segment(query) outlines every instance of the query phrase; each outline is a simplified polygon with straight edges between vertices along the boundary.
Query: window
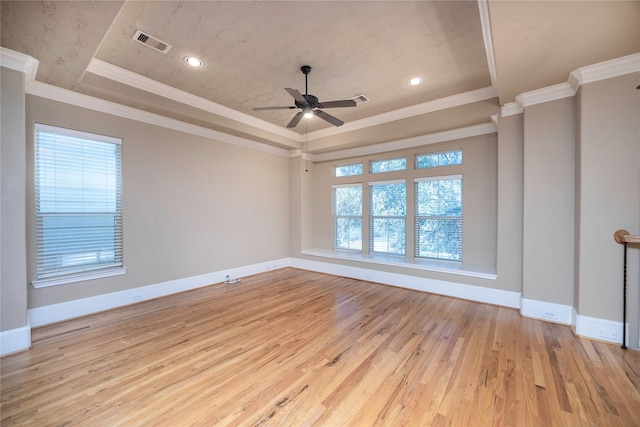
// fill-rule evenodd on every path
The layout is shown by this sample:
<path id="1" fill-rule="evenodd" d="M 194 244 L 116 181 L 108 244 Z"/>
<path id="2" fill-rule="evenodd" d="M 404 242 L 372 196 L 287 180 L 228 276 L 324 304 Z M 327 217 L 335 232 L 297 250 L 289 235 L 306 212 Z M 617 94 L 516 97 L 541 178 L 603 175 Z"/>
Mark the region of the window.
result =
<path id="1" fill-rule="evenodd" d="M 462 164 L 462 149 L 436 153 L 420 155 L 416 156 L 416 168 L 427 168 Z"/>
<path id="2" fill-rule="evenodd" d="M 123 273 L 121 190 L 121 140 L 114 138 L 37 124 L 36 129 L 35 179 L 36 235 L 36 282 L 42 285 L 63 283 L 95 277 Z"/>
<path id="3" fill-rule="evenodd" d="M 399 181 L 393 181 L 370 183 L 370 252 L 401 255 L 405 255 L 406 215 L 406 184 L 404 180 Z"/>
<path id="4" fill-rule="evenodd" d="M 415 183 L 416 203 L 416 256 L 419 257 L 458 261 L 462 261 L 462 175 L 441 177 L 417 178 Z"/>
<path id="5" fill-rule="evenodd" d="M 374 161 L 371 162 L 371 173 L 379 173 L 395 171 L 399 171 L 406 170 L 406 158 L 399 158 L 395 159 L 391 159 Z"/>
<path id="6" fill-rule="evenodd" d="M 362 184 L 352 184 L 352 185 L 333 186 L 333 194 L 334 248 L 343 249 L 362 250 Z"/>
<path id="7" fill-rule="evenodd" d="M 362 175 L 362 163 L 353 164 L 337 166 L 334 169 L 334 176 L 337 177 L 351 176 L 358 175 Z"/>

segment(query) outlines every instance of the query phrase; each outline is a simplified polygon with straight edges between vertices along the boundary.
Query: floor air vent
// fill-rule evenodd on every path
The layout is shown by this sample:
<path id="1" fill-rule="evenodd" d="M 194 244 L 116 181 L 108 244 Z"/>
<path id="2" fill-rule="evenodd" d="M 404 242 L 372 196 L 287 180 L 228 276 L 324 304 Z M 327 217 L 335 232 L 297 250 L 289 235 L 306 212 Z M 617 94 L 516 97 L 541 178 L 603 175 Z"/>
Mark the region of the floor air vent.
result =
<path id="1" fill-rule="evenodd" d="M 135 34 L 133 35 L 132 39 L 141 43 L 155 50 L 165 54 L 170 50 L 172 46 L 156 38 L 145 33 L 140 30 L 136 30 Z"/>

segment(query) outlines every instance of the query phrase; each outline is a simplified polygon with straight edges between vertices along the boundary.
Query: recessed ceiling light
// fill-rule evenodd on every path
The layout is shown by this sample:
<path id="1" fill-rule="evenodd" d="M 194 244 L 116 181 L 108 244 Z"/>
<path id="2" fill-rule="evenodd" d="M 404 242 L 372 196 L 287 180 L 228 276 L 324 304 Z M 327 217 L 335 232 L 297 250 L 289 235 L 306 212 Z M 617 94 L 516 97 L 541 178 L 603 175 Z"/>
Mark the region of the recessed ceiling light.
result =
<path id="1" fill-rule="evenodd" d="M 421 84 L 423 82 L 423 78 L 419 77 L 415 77 L 411 79 L 408 82 L 409 85 L 414 86 Z"/>
<path id="2" fill-rule="evenodd" d="M 200 59 L 196 57 L 190 56 L 188 56 L 184 58 L 184 61 L 189 65 L 193 67 L 202 67 L 203 65 L 203 61 Z"/>

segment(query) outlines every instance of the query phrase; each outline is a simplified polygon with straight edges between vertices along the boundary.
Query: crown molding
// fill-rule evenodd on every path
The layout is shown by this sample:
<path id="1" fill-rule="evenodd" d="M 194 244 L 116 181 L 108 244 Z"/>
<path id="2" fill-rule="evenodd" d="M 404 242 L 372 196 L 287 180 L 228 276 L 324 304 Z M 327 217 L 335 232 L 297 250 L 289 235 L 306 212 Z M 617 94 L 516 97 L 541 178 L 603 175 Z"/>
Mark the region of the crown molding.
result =
<path id="1" fill-rule="evenodd" d="M 574 96 L 576 92 L 569 83 L 561 83 L 556 85 L 550 86 L 521 94 L 516 97 L 516 103 L 523 107 L 526 107 L 537 104 Z"/>
<path id="2" fill-rule="evenodd" d="M 24 73 L 26 81 L 35 80 L 39 63 L 39 61 L 28 55 L 0 46 L 0 66 Z"/>
<path id="3" fill-rule="evenodd" d="M 497 97 L 497 92 L 493 86 L 483 88 L 454 95 L 446 97 L 377 115 L 347 123 L 340 127 L 328 128 L 308 133 L 307 139 L 308 141 L 337 135 L 343 133 L 357 130 L 385 123 L 408 118 L 428 113 Z"/>
<path id="4" fill-rule="evenodd" d="M 200 109 L 244 124 L 262 129 L 286 138 L 300 142 L 302 136 L 298 133 L 282 127 L 221 105 L 203 98 L 132 72 L 101 60 L 93 58 L 86 71 L 117 82 L 157 95 L 195 107 Z"/>
<path id="5" fill-rule="evenodd" d="M 610 60 L 587 66 L 581 67 L 571 72 L 569 78 L 569 83 L 576 86 L 576 91 L 578 86 L 589 83 L 611 78 L 636 72 L 640 72 L 640 53 L 636 53 L 631 55 Z"/>
<path id="6" fill-rule="evenodd" d="M 25 93 L 32 95 L 108 114 L 195 135 L 276 155 L 284 157 L 290 157 L 289 150 L 268 145 L 263 143 L 213 130 L 137 109 L 76 92 L 37 81 L 31 81 L 26 87 Z"/>
<path id="7" fill-rule="evenodd" d="M 486 54 L 488 67 L 492 86 L 497 86 L 497 74 L 495 62 L 494 50 L 492 42 L 491 28 L 491 24 L 488 4 L 488 0 L 478 0 L 479 14 Z"/>
<path id="8" fill-rule="evenodd" d="M 314 155 L 309 154 L 309 160 L 316 162 L 320 162 L 375 154 L 391 151 L 416 147 L 475 136 L 493 133 L 497 132 L 497 126 L 491 122 L 461 128 L 444 131 L 400 140 L 349 149 Z"/>
<path id="9" fill-rule="evenodd" d="M 501 113 L 503 117 L 522 113 L 525 107 L 537 104 L 574 96 L 581 85 L 616 77 L 636 72 L 640 72 L 640 53 L 636 53 L 630 55 L 582 67 L 570 72 L 566 83 L 562 83 L 528 92 L 516 96 L 515 102 L 503 104 Z"/>
<path id="10" fill-rule="evenodd" d="M 517 103 L 515 102 L 505 103 L 501 108 L 501 117 L 506 117 L 523 113 L 523 107 Z"/>

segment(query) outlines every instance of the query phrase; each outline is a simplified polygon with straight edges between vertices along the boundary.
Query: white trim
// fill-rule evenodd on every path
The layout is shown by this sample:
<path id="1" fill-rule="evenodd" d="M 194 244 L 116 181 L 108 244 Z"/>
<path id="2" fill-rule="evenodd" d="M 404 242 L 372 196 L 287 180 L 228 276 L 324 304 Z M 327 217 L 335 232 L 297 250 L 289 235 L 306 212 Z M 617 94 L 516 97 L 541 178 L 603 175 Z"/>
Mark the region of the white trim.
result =
<path id="1" fill-rule="evenodd" d="M 426 182 L 444 180 L 448 180 L 463 179 L 463 175 L 461 174 L 455 174 L 451 175 L 432 176 L 424 177 L 418 177 L 414 178 L 414 182 Z"/>
<path id="2" fill-rule="evenodd" d="M 227 276 L 234 279 L 240 277 L 252 275 L 275 269 L 283 268 L 289 266 L 289 260 L 286 258 L 235 268 L 226 269 L 201 275 L 188 277 L 111 293 L 94 296 L 41 307 L 28 309 L 29 323 L 35 327 L 70 319 L 131 304 L 138 302 L 170 295 L 215 284 L 219 284 L 226 280 Z"/>
<path id="3" fill-rule="evenodd" d="M 12 353 L 29 349 L 31 345 L 31 328 L 29 324 L 25 326 L 10 330 L 0 332 L 0 356 L 3 356 Z"/>
<path id="4" fill-rule="evenodd" d="M 121 138 L 105 135 L 86 132 L 73 129 L 39 123 L 35 123 L 35 131 L 40 131 L 58 134 L 83 139 L 90 139 L 92 140 L 120 145 L 123 143 Z"/>
<path id="5" fill-rule="evenodd" d="M 492 40 L 491 24 L 488 4 L 488 0 L 478 0 L 478 5 L 481 25 L 486 54 L 486 57 L 492 86 L 497 87 L 497 74 L 495 62 L 494 50 Z"/>
<path id="6" fill-rule="evenodd" d="M 0 46 L 0 66 L 24 73 L 25 75 L 25 80 L 35 80 L 39 63 L 39 61 L 28 55 Z"/>
<path id="7" fill-rule="evenodd" d="M 301 250 L 301 254 L 332 259 L 361 262 L 367 264 L 373 264 L 427 271 L 491 280 L 497 280 L 495 269 L 489 268 L 467 266 L 458 262 L 452 261 L 442 261 L 422 259 L 408 259 L 403 256 L 399 256 L 379 254 L 364 254 L 359 251 L 333 250 L 319 249 L 318 248 Z"/>
<path id="8" fill-rule="evenodd" d="M 562 83 L 523 93 L 517 96 L 515 102 L 507 103 L 502 106 L 501 112 L 503 117 L 521 113 L 523 112 L 523 108 L 528 106 L 564 98 L 574 96 L 581 85 L 624 75 L 636 72 L 640 72 L 640 53 L 636 53 L 630 55 L 582 67 L 581 67 L 570 72 L 566 83 Z"/>
<path id="9" fill-rule="evenodd" d="M 495 123 L 487 123 L 439 132 L 411 138 L 400 140 L 376 144 L 355 148 L 314 155 L 310 155 L 310 160 L 317 162 L 336 160 L 381 153 L 391 151 L 422 146 L 447 141 L 493 133 L 498 132 Z"/>
<path id="10" fill-rule="evenodd" d="M 289 139 L 300 142 L 303 138 L 299 133 L 252 116 L 232 109 L 203 98 L 143 76 L 95 58 L 90 62 L 86 71 L 123 84 L 132 87 L 188 105 L 250 126 L 256 127 Z"/>
<path id="11" fill-rule="evenodd" d="M 356 182 L 358 183 L 354 183 L 336 184 L 332 185 L 332 189 L 341 188 L 355 187 L 357 186 L 362 187 L 362 182 Z"/>
<path id="12" fill-rule="evenodd" d="M 515 102 L 505 103 L 501 108 L 501 117 L 506 117 L 523 113 L 523 111 L 524 111 L 522 106 Z"/>
<path id="13" fill-rule="evenodd" d="M 310 141 L 357 130 L 385 123 L 417 116 L 454 107 L 495 98 L 498 96 L 494 87 L 487 87 L 454 95 L 403 108 L 385 113 L 346 123 L 339 127 L 335 127 L 327 128 L 312 132 L 307 135 L 307 140 Z"/>
<path id="14" fill-rule="evenodd" d="M 351 131 L 444 109 L 467 104 L 497 97 L 497 90 L 492 86 L 462 93 L 385 113 L 348 123 L 340 127 L 331 127 L 308 133 L 305 140 L 304 135 L 224 106 L 140 75 L 101 60 L 93 58 L 88 67 L 87 71 L 105 78 L 189 105 L 247 125 L 257 127 L 298 142 L 302 142 L 336 135 Z M 492 75 L 492 83 L 496 76 Z"/>
<path id="15" fill-rule="evenodd" d="M 368 184 L 369 186 L 380 185 L 385 185 L 402 184 L 406 184 L 406 179 L 396 179 L 394 180 L 387 180 L 373 181 L 369 181 Z"/>
<path id="16" fill-rule="evenodd" d="M 527 107 L 533 105 L 547 102 L 574 96 L 576 92 L 569 83 L 561 83 L 556 85 L 551 86 L 523 93 L 517 96 L 516 97 L 516 103 L 523 107 Z"/>
<path id="17" fill-rule="evenodd" d="M 290 150 L 276 147 L 255 141 L 195 125 L 108 101 L 36 81 L 32 81 L 26 85 L 26 93 L 64 103 L 108 114 L 162 127 L 248 148 L 283 157 L 290 157 Z"/>
<path id="18" fill-rule="evenodd" d="M 570 325 L 574 325 L 573 314 L 574 310 L 572 306 L 564 305 L 542 301 L 523 298 L 522 299 L 520 312 L 522 316 L 541 320 Z"/>
<path id="19" fill-rule="evenodd" d="M 636 53 L 630 55 L 590 65 L 578 68 L 570 73 L 569 79 L 569 83 L 575 82 L 573 84 L 581 85 L 632 73 L 636 72 L 640 72 L 640 53 Z"/>
<path id="20" fill-rule="evenodd" d="M 576 317 L 576 323 L 575 332 L 577 335 L 592 339 L 621 344 L 622 342 L 622 335 L 623 329 L 622 322 L 608 320 L 590 317 L 578 314 Z"/>
<path id="21" fill-rule="evenodd" d="M 85 272 L 67 276 L 48 278 L 32 281 L 32 286 L 35 288 L 41 288 L 66 284 L 109 277 L 126 274 L 127 269 L 123 267 L 115 267 L 117 268 L 112 268 L 94 271 Z"/>
<path id="22" fill-rule="evenodd" d="M 355 267 L 295 258 L 290 258 L 290 267 L 363 280 L 414 290 L 459 298 L 472 301 L 491 304 L 513 308 L 520 308 L 521 293 L 508 291 L 427 278 Z"/>

